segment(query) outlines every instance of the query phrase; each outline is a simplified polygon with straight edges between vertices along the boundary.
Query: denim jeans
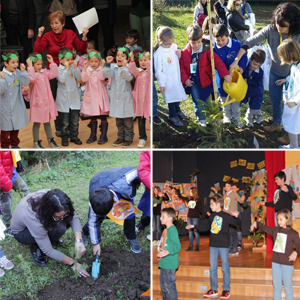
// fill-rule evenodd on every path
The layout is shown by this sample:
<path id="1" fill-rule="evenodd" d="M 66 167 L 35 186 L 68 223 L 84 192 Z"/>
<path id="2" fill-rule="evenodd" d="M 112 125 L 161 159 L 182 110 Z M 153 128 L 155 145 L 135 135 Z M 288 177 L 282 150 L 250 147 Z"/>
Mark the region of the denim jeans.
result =
<path id="1" fill-rule="evenodd" d="M 154 82 L 153 80 L 153 117 L 157 116 L 157 110 L 158 98 L 157 93 Z"/>
<path id="2" fill-rule="evenodd" d="M 169 118 L 173 118 L 176 117 L 178 112 L 180 112 L 180 105 L 179 107 L 180 102 L 173 102 L 175 103 L 170 103 L 168 104 L 169 112 Z"/>
<path id="3" fill-rule="evenodd" d="M 229 242 L 230 247 L 237 249 L 238 243 L 237 228 L 235 226 L 229 225 L 230 242 L 230 244 Z"/>
<path id="4" fill-rule="evenodd" d="M 71 129 L 70 130 L 70 138 L 75 138 L 78 136 L 79 118 L 79 110 L 73 110 L 69 109 L 69 113 L 65 113 L 59 112 L 60 119 L 61 125 L 61 137 L 63 140 L 68 138 L 67 128 Z"/>
<path id="5" fill-rule="evenodd" d="M 160 240 L 162 232 L 161 228 L 160 215 L 153 215 L 153 228 L 154 226 L 153 233 L 153 241 L 158 240 Z"/>
<path id="6" fill-rule="evenodd" d="M 208 86 L 204 88 L 199 88 L 197 84 L 195 82 L 191 88 L 190 87 L 194 108 L 195 114 L 198 120 L 205 120 L 205 116 L 206 115 L 202 114 L 202 110 L 199 105 L 201 103 L 197 100 L 199 99 L 207 103 L 208 100 L 210 96 L 211 89 L 211 85 Z"/>
<path id="7" fill-rule="evenodd" d="M 286 296 L 285 300 L 292 300 L 294 299 L 293 294 L 293 284 L 292 280 L 293 278 L 294 266 L 292 265 L 285 265 L 272 262 L 272 273 L 274 290 L 273 291 L 273 299 L 276 300 L 281 300 L 282 283 L 283 283 Z"/>
<path id="8" fill-rule="evenodd" d="M 160 285 L 162 292 L 162 296 L 163 300 L 177 300 L 178 298 L 176 287 L 175 278 L 176 280 L 175 273 L 176 270 L 162 269 L 161 267 L 160 272 Z"/>
<path id="9" fill-rule="evenodd" d="M 241 227 L 240 227 L 238 228 L 237 229 L 237 236 L 238 244 L 242 244 L 242 234 Z M 241 213 L 240 211 L 238 218 L 241 220 Z"/>
<path id="10" fill-rule="evenodd" d="M 283 112 L 282 105 L 282 97 L 283 85 L 276 85 L 275 82 L 279 79 L 283 79 L 283 77 L 277 75 L 272 72 L 270 72 L 269 83 L 269 92 L 272 105 L 273 119 L 273 125 L 277 126 L 281 125 L 282 121 L 282 110 Z"/>
<path id="11" fill-rule="evenodd" d="M 194 228 L 189 230 L 189 244 L 191 248 L 193 245 L 193 240 L 195 234 L 196 242 L 196 246 L 199 246 L 200 235 L 198 231 Z M 190 225 L 199 225 L 199 218 L 191 218 L 187 217 L 187 224 Z"/>
<path id="12" fill-rule="evenodd" d="M 51 242 L 57 242 L 64 234 L 69 226 L 62 220 L 54 230 L 48 231 L 48 235 Z M 31 234 L 27 227 L 25 229 L 17 234 L 14 235 L 15 239 L 22 244 L 27 245 L 31 245 L 36 244 L 36 240 L 35 239 Z"/>
<path id="13" fill-rule="evenodd" d="M 4 254 L 1 249 L 0 247 L 0 257 L 1 259 L 4 255 Z"/>
<path id="14" fill-rule="evenodd" d="M 229 255 L 229 249 L 227 248 L 222 248 L 210 247 L 210 277 L 211 289 L 216 290 L 218 289 L 218 276 L 217 272 L 218 266 L 218 256 L 220 255 L 221 260 L 222 264 L 223 280 L 223 290 L 226 291 L 230 291 L 230 271 L 228 259 Z"/>

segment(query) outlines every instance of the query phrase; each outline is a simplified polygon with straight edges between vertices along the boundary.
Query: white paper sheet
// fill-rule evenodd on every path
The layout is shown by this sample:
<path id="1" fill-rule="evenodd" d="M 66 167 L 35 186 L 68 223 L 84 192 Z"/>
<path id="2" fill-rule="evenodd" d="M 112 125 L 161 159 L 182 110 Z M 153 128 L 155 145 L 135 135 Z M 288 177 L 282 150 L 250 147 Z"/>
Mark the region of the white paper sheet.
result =
<path id="1" fill-rule="evenodd" d="M 77 16 L 72 18 L 72 19 L 74 23 L 80 35 L 85 27 L 90 28 L 99 22 L 98 16 L 95 8 L 93 7 L 87 11 Z"/>

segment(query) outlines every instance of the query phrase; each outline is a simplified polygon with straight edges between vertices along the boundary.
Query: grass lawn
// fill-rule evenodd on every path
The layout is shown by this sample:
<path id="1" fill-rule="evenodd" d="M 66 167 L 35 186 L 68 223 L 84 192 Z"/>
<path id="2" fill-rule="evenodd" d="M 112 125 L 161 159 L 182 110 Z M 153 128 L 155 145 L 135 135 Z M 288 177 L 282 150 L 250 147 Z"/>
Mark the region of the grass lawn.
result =
<path id="1" fill-rule="evenodd" d="M 184 113 L 189 116 L 189 120 L 183 120 L 184 126 L 180 128 L 174 126 L 167 120 L 168 114 L 168 106 L 164 101 L 157 82 L 155 82 L 159 100 L 158 105 L 158 116 L 164 121 L 160 126 L 154 125 L 153 136 L 153 146 L 156 148 L 206 148 L 215 147 L 214 143 L 215 139 L 213 132 L 215 127 L 209 125 L 206 129 L 199 128 L 197 124 L 192 100 L 190 95 L 186 101 L 181 101 L 181 108 Z M 260 148 L 278 148 L 277 139 L 284 133 L 268 133 L 263 131 L 263 126 L 272 124 L 272 109 L 268 92 L 264 93 L 264 102 L 262 106 L 262 110 L 265 120 L 259 125 L 254 123 L 254 128 L 247 128 L 241 129 L 237 128 L 233 125 L 222 126 L 223 130 L 222 140 L 223 140 L 222 148 L 254 148 L 254 136 L 257 140 Z M 194 8 L 178 7 L 168 7 L 162 15 L 153 11 L 153 36 L 155 40 L 155 31 L 157 27 L 162 25 L 171 27 L 175 35 L 175 42 L 178 46 L 178 49 L 183 49 L 187 43 L 185 31 L 188 25 L 192 24 Z M 255 5 L 251 5 L 256 17 L 256 26 L 264 27 L 270 23 L 273 9 L 277 6 Z M 243 121 L 247 109 L 246 105 L 241 105 L 241 117 Z"/>
<path id="2" fill-rule="evenodd" d="M 46 168 L 41 169 L 36 166 L 27 167 L 22 175 L 22 177 L 27 184 L 31 192 L 43 189 L 49 189 L 58 188 L 65 192 L 71 199 L 82 226 L 87 222 L 89 181 L 97 173 L 103 170 L 115 167 L 120 167 L 131 166 L 138 168 L 140 152 L 121 151 L 103 152 L 70 152 L 64 158 L 60 158 L 60 152 L 57 152 L 57 156 L 50 164 L 50 169 Z M 0 246 L 6 256 L 13 262 L 15 266 L 13 270 L 5 271 L 6 273 L 0 280 L 0 299 L 37 299 L 37 291 L 52 283 L 57 279 L 69 277 L 77 280 L 81 280 L 69 267 L 52 259 L 48 258 L 48 265 L 44 268 L 36 266 L 29 253 L 29 246 L 21 245 L 14 238 L 8 237 L 0 242 Z M 123 232 L 123 228 L 110 220 L 105 220 L 102 225 L 101 229 L 102 239 L 102 251 L 107 247 L 120 248 L 126 251 L 131 252 Z M 60 247 L 54 247 L 66 255 L 74 258 L 74 234 L 70 228 L 63 237 L 64 245 Z M 143 253 L 150 251 L 150 243 L 145 236 L 150 233 L 148 229 L 137 234 L 138 241 L 142 249 L 142 253 L 132 255 L 141 255 L 140 258 L 144 257 Z M 86 248 L 86 254 L 78 261 L 83 264 L 88 259 L 93 258 L 92 247 L 90 241 Z M 12 191 L 13 203 L 12 212 L 22 198 L 19 193 Z M 142 184 L 135 198 L 136 207 L 145 189 Z M 140 221 L 141 214 L 136 214 L 136 223 Z M 23 165 L 27 163 L 24 159 L 25 154 L 21 152 Z M 150 258 L 149 261 L 149 276 L 148 280 L 150 285 Z M 124 287 L 115 284 L 121 292 Z M 88 299 L 99 299 L 98 296 L 93 298 L 91 295 Z M 115 294 L 115 299 L 122 297 Z M 91 265 L 88 266 L 91 275 Z M 72 298 L 64 298 L 67 300 Z"/>

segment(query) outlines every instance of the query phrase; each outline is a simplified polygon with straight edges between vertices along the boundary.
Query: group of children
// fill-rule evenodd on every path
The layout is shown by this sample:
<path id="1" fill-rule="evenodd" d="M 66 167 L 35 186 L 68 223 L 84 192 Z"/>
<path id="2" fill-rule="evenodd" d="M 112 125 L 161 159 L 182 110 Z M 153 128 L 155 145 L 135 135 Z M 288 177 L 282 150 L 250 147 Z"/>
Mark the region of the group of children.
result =
<path id="1" fill-rule="evenodd" d="M 76 51 L 65 48 L 59 49 L 59 66 L 54 63 L 51 55 L 47 55 L 49 69 L 43 69 L 43 62 L 42 55 L 38 53 L 31 53 L 27 60 L 27 72 L 24 64 L 20 64 L 20 71 L 18 53 L 14 51 L 8 51 L 2 55 L 4 62 L 4 68 L 0 75 L 0 106 L 1 114 L 0 123 L 2 148 L 18 148 L 20 141 L 18 137 L 18 131 L 26 126 L 29 122 L 27 113 L 21 92 L 21 86 L 25 99 L 30 102 L 30 120 L 33 124 L 33 148 L 44 148 L 39 137 L 40 124 L 43 123 L 50 148 L 59 148 L 53 137 L 49 119 L 55 120 L 59 115 L 61 146 L 68 146 L 70 142 L 81 145 L 82 141 L 78 138 L 79 116 L 91 118 L 91 134 L 86 143 L 94 143 L 97 139 L 97 120 L 101 119 L 101 134 L 97 144 L 104 145 L 108 140 L 107 135 L 108 127 L 107 116 L 115 117 L 118 131 L 117 139 L 112 146 L 130 147 L 133 143 L 134 132 L 133 119 L 137 116 L 139 125 L 139 148 L 145 147 L 147 138 L 146 129 L 146 119 L 150 119 L 150 101 L 151 87 L 150 83 L 151 73 L 149 52 L 143 52 L 141 47 L 137 46 L 138 31 L 133 29 L 126 32 L 126 45 L 122 47 L 114 47 L 108 51 L 107 56 L 104 60 L 96 49 L 93 41 L 88 42 L 86 53 L 81 56 L 77 55 Z M 54 101 L 49 81 L 57 78 L 57 95 Z"/>
<path id="2" fill-rule="evenodd" d="M 239 187 L 231 182 L 225 183 L 225 192 L 224 196 L 218 194 L 214 187 L 215 194 L 210 200 L 210 206 L 211 212 L 206 223 L 188 225 L 185 229 L 200 231 L 210 231 L 210 281 L 211 287 L 203 296 L 207 298 L 214 298 L 219 295 L 218 288 L 218 257 L 220 256 L 222 265 L 223 279 L 223 289 L 220 299 L 228 299 L 230 296 L 230 269 L 228 260 L 229 254 L 236 255 L 235 249 L 238 239 L 236 233 L 236 229 L 241 226 L 237 204 L 245 202 L 245 196 L 241 197 L 237 194 Z M 291 187 L 285 183 L 286 177 L 285 172 L 281 171 L 274 175 L 275 181 L 278 187 L 274 195 L 274 201 L 265 203 L 261 201 L 261 205 L 275 206 L 276 227 L 270 227 L 258 222 L 253 222 L 250 229 L 260 228 L 267 233 L 273 236 L 274 243 L 272 263 L 272 268 L 274 291 L 274 300 L 281 300 L 282 283 L 283 282 L 286 295 L 286 299 L 293 299 L 293 285 L 292 280 L 294 267 L 293 264 L 300 252 L 300 243 L 299 234 L 292 227 L 292 205 L 297 196 Z M 181 246 L 178 234 L 173 223 L 177 212 L 172 208 L 165 208 L 161 210 L 161 224 L 166 226 L 166 235 L 162 245 L 160 244 L 158 249 L 159 251 L 157 255 L 161 272 L 160 279 L 160 284 L 162 291 L 163 299 L 178 299 L 175 281 L 175 272 L 179 265 L 179 254 Z M 163 195 L 155 191 L 156 198 Z M 195 195 L 189 198 L 196 199 Z M 296 251 L 292 250 L 295 245 Z"/>

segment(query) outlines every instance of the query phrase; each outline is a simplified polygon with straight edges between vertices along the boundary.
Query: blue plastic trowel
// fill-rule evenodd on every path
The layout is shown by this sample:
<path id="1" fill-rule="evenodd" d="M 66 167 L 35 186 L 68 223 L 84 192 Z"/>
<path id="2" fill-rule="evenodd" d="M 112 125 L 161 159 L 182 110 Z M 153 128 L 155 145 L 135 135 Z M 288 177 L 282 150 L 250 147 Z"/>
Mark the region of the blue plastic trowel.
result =
<path id="1" fill-rule="evenodd" d="M 92 271 L 92 276 L 94 280 L 98 279 L 99 274 L 100 272 L 100 264 L 102 264 L 98 261 L 99 257 L 98 252 L 97 252 L 95 261 L 93 262 Z"/>

